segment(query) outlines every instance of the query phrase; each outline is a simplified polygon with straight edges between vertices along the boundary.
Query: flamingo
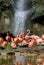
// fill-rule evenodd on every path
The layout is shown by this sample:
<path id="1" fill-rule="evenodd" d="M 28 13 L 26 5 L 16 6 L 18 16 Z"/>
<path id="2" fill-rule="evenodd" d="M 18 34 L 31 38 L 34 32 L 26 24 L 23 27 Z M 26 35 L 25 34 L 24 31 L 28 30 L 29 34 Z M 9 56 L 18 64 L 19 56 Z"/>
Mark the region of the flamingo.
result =
<path id="1" fill-rule="evenodd" d="M 44 33 L 42 36 L 42 40 L 44 43 Z"/>
<path id="2" fill-rule="evenodd" d="M 2 44 L 4 40 L 1 36 L 0 39 L 0 44 Z"/>
<path id="3" fill-rule="evenodd" d="M 22 34 L 21 35 L 20 33 L 16 36 L 22 38 Z"/>
<path id="4" fill-rule="evenodd" d="M 42 43 L 42 38 L 38 38 L 40 39 L 36 39 L 37 44 Z"/>
<path id="5" fill-rule="evenodd" d="M 36 35 L 33 35 L 30 37 L 35 39 L 35 40 L 40 38 L 40 37 Z"/>
<path id="6" fill-rule="evenodd" d="M 27 45 L 27 41 L 25 40 L 23 40 L 22 43 L 22 45 Z"/>
<path id="7" fill-rule="evenodd" d="M 11 42 L 14 42 L 14 38 L 11 37 Z"/>
<path id="8" fill-rule="evenodd" d="M 25 38 L 25 40 L 29 40 L 30 36 L 26 35 Z"/>
<path id="9" fill-rule="evenodd" d="M 19 43 L 20 43 L 24 40 L 21 38 L 17 38 L 19 39 Z"/>
<path id="10" fill-rule="evenodd" d="M 44 65 L 44 62 L 42 62 L 42 65 Z"/>
<path id="11" fill-rule="evenodd" d="M 12 42 L 11 45 L 12 48 L 16 48 L 16 44 Z"/>
<path id="12" fill-rule="evenodd" d="M 8 41 L 12 40 L 11 39 L 11 38 L 8 34 L 6 37 L 7 42 Z"/>
<path id="13" fill-rule="evenodd" d="M 2 45 L 4 47 L 8 45 L 7 41 L 4 41 Z"/>
<path id="14" fill-rule="evenodd" d="M 19 39 L 18 38 L 14 38 L 14 43 L 18 44 L 19 43 Z"/>
<path id="15" fill-rule="evenodd" d="M 33 38 L 29 43 L 29 48 L 32 48 L 34 44 L 35 40 Z"/>

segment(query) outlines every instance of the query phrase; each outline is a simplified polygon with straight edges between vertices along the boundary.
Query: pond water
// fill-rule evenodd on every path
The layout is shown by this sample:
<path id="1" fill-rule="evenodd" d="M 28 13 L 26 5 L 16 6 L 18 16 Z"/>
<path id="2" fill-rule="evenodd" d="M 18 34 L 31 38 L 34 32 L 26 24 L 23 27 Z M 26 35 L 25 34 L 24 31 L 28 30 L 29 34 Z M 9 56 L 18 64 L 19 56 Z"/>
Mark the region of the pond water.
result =
<path id="1" fill-rule="evenodd" d="M 42 61 L 40 56 L 34 56 L 32 57 L 32 56 L 16 56 L 16 57 L 15 56 L 7 56 L 6 58 L 4 57 L 4 58 L 2 57 L 2 58 L 0 58 L 0 65 L 41 65 L 40 63 L 42 63 Z M 40 59 L 37 61 L 37 58 Z M 42 58 L 43 58 L 43 57 Z M 43 64 L 42 65 L 43 65 Z"/>

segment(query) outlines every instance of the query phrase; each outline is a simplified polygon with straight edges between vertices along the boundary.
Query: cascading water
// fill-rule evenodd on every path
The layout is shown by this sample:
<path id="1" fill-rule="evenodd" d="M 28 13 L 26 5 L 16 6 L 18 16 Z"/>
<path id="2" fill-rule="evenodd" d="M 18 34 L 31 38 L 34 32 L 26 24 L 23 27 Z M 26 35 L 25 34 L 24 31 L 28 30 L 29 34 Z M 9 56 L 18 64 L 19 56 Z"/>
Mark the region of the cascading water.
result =
<path id="1" fill-rule="evenodd" d="M 30 0 L 17 0 L 15 3 L 15 8 L 14 6 L 15 11 L 14 15 L 14 19 L 13 28 L 14 34 L 16 37 L 18 33 L 20 30 L 21 34 L 25 32 L 26 29 L 31 28 L 29 25 L 30 25 L 30 21 L 29 23 L 30 20 L 29 20 L 32 13 L 32 1 Z"/>

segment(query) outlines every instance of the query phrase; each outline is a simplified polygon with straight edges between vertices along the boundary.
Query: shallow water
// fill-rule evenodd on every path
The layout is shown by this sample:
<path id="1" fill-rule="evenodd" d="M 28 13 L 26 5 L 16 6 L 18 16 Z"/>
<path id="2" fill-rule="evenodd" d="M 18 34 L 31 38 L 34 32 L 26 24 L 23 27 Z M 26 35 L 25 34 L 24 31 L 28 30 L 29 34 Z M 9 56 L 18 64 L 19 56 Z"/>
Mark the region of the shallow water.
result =
<path id="1" fill-rule="evenodd" d="M 15 65 L 15 62 L 17 62 L 17 63 L 21 62 L 22 64 L 20 64 L 20 65 L 27 65 L 27 63 L 33 64 L 32 65 L 37 65 L 38 64 L 36 61 L 38 57 L 39 58 L 39 56 L 33 56 L 33 57 L 32 56 L 25 56 L 25 57 L 24 56 L 17 56 L 16 58 L 15 56 L 7 56 L 7 58 L 3 58 L 4 57 L 0 58 L 0 65 Z M 39 63 L 41 63 L 39 62 Z M 40 65 L 42 65 L 40 64 Z M 18 64 L 19 65 L 19 64 Z"/>

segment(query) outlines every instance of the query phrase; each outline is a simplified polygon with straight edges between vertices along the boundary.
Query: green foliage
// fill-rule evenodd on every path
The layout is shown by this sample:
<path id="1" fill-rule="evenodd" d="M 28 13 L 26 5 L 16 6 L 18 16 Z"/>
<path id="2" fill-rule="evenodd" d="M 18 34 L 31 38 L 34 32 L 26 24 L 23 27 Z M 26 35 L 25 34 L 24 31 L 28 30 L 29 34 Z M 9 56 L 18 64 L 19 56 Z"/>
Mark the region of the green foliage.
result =
<path id="1" fill-rule="evenodd" d="M 3 16 L 7 16 L 7 12 L 5 11 L 3 11 L 2 14 Z"/>
<path id="2" fill-rule="evenodd" d="M 13 49 L 9 44 L 6 48 L 5 46 L 5 50 L 12 50 Z"/>
<path id="3" fill-rule="evenodd" d="M 34 19 L 37 17 L 40 17 L 38 16 L 44 15 L 44 5 L 42 4 L 43 2 L 43 0 L 32 0 L 32 4 L 34 9 L 35 7 L 35 12 L 31 19 L 33 20 Z"/>
<path id="4" fill-rule="evenodd" d="M 0 16 L 3 15 L 1 16 L 6 16 L 8 12 L 9 9 L 11 12 L 11 6 L 9 0 L 1 0 L 0 3 Z"/>

